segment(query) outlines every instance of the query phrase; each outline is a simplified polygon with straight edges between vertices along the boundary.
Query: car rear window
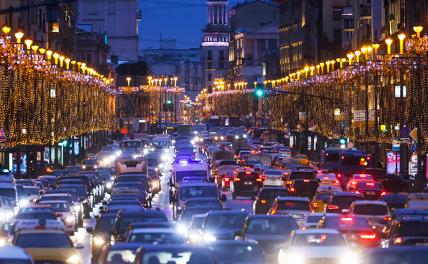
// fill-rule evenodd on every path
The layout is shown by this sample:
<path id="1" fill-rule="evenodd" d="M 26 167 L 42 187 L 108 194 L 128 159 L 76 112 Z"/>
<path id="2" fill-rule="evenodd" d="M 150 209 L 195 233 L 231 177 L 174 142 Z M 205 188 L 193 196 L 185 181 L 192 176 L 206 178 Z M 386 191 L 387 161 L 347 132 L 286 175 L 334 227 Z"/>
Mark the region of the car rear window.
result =
<path id="1" fill-rule="evenodd" d="M 386 205 L 370 204 L 361 204 L 357 205 L 354 205 L 353 212 L 354 214 L 361 215 L 387 215 L 388 213 L 388 209 Z"/>
<path id="2" fill-rule="evenodd" d="M 331 203 L 332 205 L 336 205 L 343 209 L 345 209 L 349 208 L 351 204 L 355 201 L 359 200 L 359 198 L 358 197 L 344 196 L 335 196 L 334 198 L 333 196 Z"/>
<path id="3" fill-rule="evenodd" d="M 336 216 L 331 216 L 333 217 L 328 217 L 326 218 L 324 228 L 341 229 L 369 229 L 370 227 L 368 219 L 364 217 L 360 217 Z"/>
<path id="4" fill-rule="evenodd" d="M 310 209 L 310 207 L 309 202 L 305 201 L 279 201 L 278 204 L 277 210 L 302 210 L 309 211 Z"/>
<path id="5" fill-rule="evenodd" d="M 249 172 L 240 172 L 239 174 L 238 172 L 237 178 L 239 178 L 243 180 L 247 180 L 245 179 L 251 180 L 255 180 L 257 179 L 259 175 L 257 173 L 253 172 L 247 173 Z"/>
<path id="6" fill-rule="evenodd" d="M 314 179 L 314 173 L 312 172 L 293 171 L 290 176 L 290 180 L 303 179 Z"/>

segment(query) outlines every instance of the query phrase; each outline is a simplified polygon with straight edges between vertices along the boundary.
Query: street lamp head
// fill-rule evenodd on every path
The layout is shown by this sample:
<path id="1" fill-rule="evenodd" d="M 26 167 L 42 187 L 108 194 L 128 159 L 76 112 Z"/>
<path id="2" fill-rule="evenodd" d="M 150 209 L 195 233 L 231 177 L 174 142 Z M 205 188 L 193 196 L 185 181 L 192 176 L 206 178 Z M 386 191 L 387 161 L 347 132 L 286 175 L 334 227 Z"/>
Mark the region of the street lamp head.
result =
<path id="1" fill-rule="evenodd" d="M 30 48 L 32 49 L 34 54 L 36 54 L 38 49 L 39 49 L 39 46 L 38 45 L 34 45 Z"/>
<path id="2" fill-rule="evenodd" d="M 33 42 L 34 41 L 30 39 L 26 39 L 24 42 L 28 51 L 29 50 L 31 49 L 31 46 Z"/>
<path id="3" fill-rule="evenodd" d="M 361 49 L 362 54 L 363 53 L 366 53 L 367 51 L 367 47 L 365 46 L 364 45 Z"/>
<path id="4" fill-rule="evenodd" d="M 22 38 L 24 37 L 24 33 L 20 30 L 19 31 L 14 34 L 14 35 L 16 39 L 18 44 L 21 43 Z"/>
<path id="5" fill-rule="evenodd" d="M 350 53 L 349 53 L 346 55 L 349 60 L 352 60 L 354 58 L 354 54 L 352 52 Z"/>
<path id="6" fill-rule="evenodd" d="M 11 29 L 11 27 L 7 25 L 4 25 L 2 28 L 2 32 L 6 35 L 8 35 L 10 33 Z"/>
<path id="7" fill-rule="evenodd" d="M 386 40 L 385 38 L 385 42 L 389 47 L 393 42 L 394 41 L 390 38 L 387 38 Z"/>
<path id="8" fill-rule="evenodd" d="M 400 41 L 402 41 L 406 38 L 406 34 L 402 33 L 401 33 L 397 36 Z"/>
<path id="9" fill-rule="evenodd" d="M 128 82 L 131 81 L 131 77 L 127 77 L 126 79 Z"/>

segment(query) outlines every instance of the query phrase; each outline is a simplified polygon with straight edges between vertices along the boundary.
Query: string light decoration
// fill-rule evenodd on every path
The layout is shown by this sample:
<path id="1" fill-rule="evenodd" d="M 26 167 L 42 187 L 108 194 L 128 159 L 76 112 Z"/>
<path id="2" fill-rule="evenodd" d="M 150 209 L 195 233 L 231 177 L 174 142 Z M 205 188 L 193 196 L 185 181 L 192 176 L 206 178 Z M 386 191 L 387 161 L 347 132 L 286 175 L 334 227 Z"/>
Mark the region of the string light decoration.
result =
<path id="1" fill-rule="evenodd" d="M 339 58 L 315 65 L 309 65 L 277 80 L 268 80 L 264 81 L 267 96 L 265 101 L 268 119 L 272 127 L 283 128 L 286 122 L 291 129 L 308 129 L 329 137 L 346 136 L 360 142 L 371 142 L 390 143 L 392 138 L 398 136 L 394 128 L 400 120 L 400 113 L 402 113 L 403 124 L 411 129 L 418 126 L 425 141 L 428 141 L 428 60 L 425 55 L 428 51 L 428 35 L 421 36 L 422 27 L 415 27 L 416 34 L 411 36 L 400 35 L 400 39 L 394 39 L 390 37 L 383 41 L 362 47 L 359 51 L 349 51 L 347 58 Z M 227 115 L 244 116 L 254 112 L 253 106 L 254 90 L 244 87 L 236 88 L 226 82 L 225 86 L 231 89 L 214 90 L 210 93 L 201 93 L 198 98 L 208 98 L 208 103 L 213 113 Z M 394 97 L 394 90 L 396 86 L 407 86 L 407 96 L 399 100 Z M 299 120 L 299 112 L 306 111 L 306 121 Z M 336 108 L 340 108 L 341 114 L 337 117 L 333 116 Z"/>
<path id="2" fill-rule="evenodd" d="M 6 141 L 2 148 L 12 148 L 18 145 L 48 145 L 57 143 L 61 140 L 90 132 L 113 129 L 114 125 L 116 109 L 116 97 L 119 93 L 113 88 L 111 80 L 104 77 L 94 71 L 89 74 L 84 74 L 76 68 L 69 69 L 63 63 L 65 56 L 42 48 L 30 39 L 23 41 L 24 33 L 20 31 L 13 34 L 9 27 L 2 27 L 3 35 L 0 35 L 0 100 L 3 108 L 0 112 L 0 129 L 5 132 Z M 63 65 L 58 65 L 51 61 L 53 52 L 58 60 Z"/>

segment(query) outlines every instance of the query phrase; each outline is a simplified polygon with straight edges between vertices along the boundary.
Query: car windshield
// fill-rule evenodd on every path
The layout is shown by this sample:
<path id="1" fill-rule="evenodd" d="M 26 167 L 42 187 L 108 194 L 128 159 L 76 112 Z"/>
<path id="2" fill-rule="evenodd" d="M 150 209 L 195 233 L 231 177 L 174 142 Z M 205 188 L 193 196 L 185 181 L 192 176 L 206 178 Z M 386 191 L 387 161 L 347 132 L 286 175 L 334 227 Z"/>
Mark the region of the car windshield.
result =
<path id="1" fill-rule="evenodd" d="M 354 217 L 340 216 L 333 216 L 331 217 L 327 217 L 325 221 L 324 228 L 329 228 L 342 230 L 343 229 L 347 230 L 352 229 L 371 229 L 368 219 L 364 217 L 360 217 L 352 216 Z"/>
<path id="2" fill-rule="evenodd" d="M 344 196 L 335 196 L 337 197 L 333 197 L 331 204 L 333 205 L 337 205 L 338 206 L 342 209 L 348 209 L 352 203 L 353 202 L 360 199 L 358 197 Z"/>
<path id="3" fill-rule="evenodd" d="M 359 205 L 354 205 L 353 212 L 354 214 L 361 215 L 388 215 L 388 208 L 386 205 L 370 204 L 361 204 Z"/>
<path id="4" fill-rule="evenodd" d="M 214 230 L 231 228 L 234 229 L 239 229 L 244 223 L 244 221 L 247 216 L 246 214 L 208 214 L 204 226 L 205 230 L 206 229 Z"/>
<path id="5" fill-rule="evenodd" d="M 52 195 L 43 195 L 40 199 L 41 202 L 48 201 L 59 201 L 57 200 L 68 201 L 66 202 L 71 203 L 72 201 L 71 202 L 71 197 L 64 195 L 65 196 L 59 195 L 61 196 L 54 195 L 50 196 Z"/>
<path id="6" fill-rule="evenodd" d="M 295 220 L 291 218 L 268 217 L 266 218 L 253 218 L 249 221 L 248 226 L 246 232 L 248 234 L 266 234 L 275 235 L 290 234 L 294 230 L 298 229 L 298 226 Z"/>
<path id="7" fill-rule="evenodd" d="M 167 221 L 163 218 L 157 217 L 156 218 L 150 217 L 146 216 L 148 215 L 143 215 L 139 216 L 135 215 L 136 216 L 125 216 L 121 218 L 120 217 L 120 221 L 119 230 L 120 234 L 124 234 L 128 229 L 129 225 L 135 222 L 144 222 L 142 221 L 149 222 L 165 222 Z"/>
<path id="8" fill-rule="evenodd" d="M 339 154 L 337 153 L 327 153 L 326 152 L 325 157 L 326 162 L 335 162 L 339 161 Z"/>
<path id="9" fill-rule="evenodd" d="M 221 210 L 221 207 L 192 207 L 190 208 L 186 208 L 183 212 L 180 217 L 180 221 L 184 221 L 185 222 L 190 221 L 191 218 L 196 214 L 201 214 L 206 213 L 211 210 Z"/>
<path id="10" fill-rule="evenodd" d="M 281 196 L 286 196 L 288 195 L 288 191 L 284 189 L 280 190 L 271 190 L 265 189 L 267 190 L 262 190 L 260 194 L 259 198 L 267 200 L 274 200 L 276 197 Z"/>
<path id="11" fill-rule="evenodd" d="M 398 234 L 400 236 L 428 236 L 428 222 L 424 221 L 422 222 L 401 222 L 399 227 Z"/>
<path id="12" fill-rule="evenodd" d="M 152 263 L 163 264 L 171 263 L 178 264 L 215 264 L 215 261 L 212 256 L 208 251 L 200 249 L 185 249 L 181 250 L 169 249 L 157 249 L 152 250 L 145 250 L 145 252 L 142 256 L 141 264 L 154 264 Z"/>
<path id="13" fill-rule="evenodd" d="M 36 187 L 24 187 L 23 190 L 23 194 L 28 195 L 26 196 L 34 195 L 38 195 L 39 193 L 39 189 Z"/>
<path id="14" fill-rule="evenodd" d="M 50 205 L 53 211 L 56 212 L 68 212 L 70 211 L 69 207 L 67 203 L 44 203 L 42 204 Z"/>
<path id="15" fill-rule="evenodd" d="M 0 197 L 5 198 L 9 198 L 16 199 L 16 190 L 13 188 L 0 188 Z"/>
<path id="16" fill-rule="evenodd" d="M 313 233 L 309 234 L 296 234 L 292 240 L 292 244 L 296 246 L 346 246 L 346 243 L 344 239 L 339 234 L 319 233 Z"/>
<path id="17" fill-rule="evenodd" d="M 239 244 L 226 244 L 222 245 L 222 244 L 218 245 L 214 244 L 209 246 L 209 248 L 214 254 L 218 260 L 222 263 L 244 263 L 248 262 L 253 263 L 264 263 L 264 259 L 263 254 L 259 246 L 255 244 L 253 245 L 243 244 L 237 245 Z"/>
<path id="18" fill-rule="evenodd" d="M 268 170 L 264 171 L 265 176 L 266 175 L 270 175 L 269 176 L 271 175 L 274 176 L 281 176 L 283 175 L 282 171 L 276 170 Z"/>
<path id="19" fill-rule="evenodd" d="M 193 198 L 212 197 L 218 198 L 218 192 L 216 187 L 214 186 L 183 186 L 185 187 L 180 187 L 180 199 L 183 201 Z"/>
<path id="20" fill-rule="evenodd" d="M 314 177 L 314 173 L 312 172 L 293 171 L 290 176 L 290 180 L 305 179 L 313 179 Z"/>
<path id="21" fill-rule="evenodd" d="M 53 212 L 28 212 L 24 213 L 19 213 L 16 217 L 16 219 L 23 219 L 27 220 L 34 219 L 57 219 L 57 218 Z"/>
<path id="22" fill-rule="evenodd" d="M 94 160 L 90 159 L 92 160 L 84 160 L 83 163 L 85 165 L 93 166 L 97 164 L 97 160 Z"/>
<path id="23" fill-rule="evenodd" d="M 56 234 L 50 233 L 32 233 L 30 234 L 22 234 L 18 235 L 15 245 L 24 248 L 72 248 L 73 246 L 71 241 L 66 234 L 62 234 L 60 233 Z"/>
<path id="24" fill-rule="evenodd" d="M 411 250 L 405 251 L 397 251 L 393 250 L 385 251 L 377 251 L 368 255 L 364 260 L 364 264 L 426 264 L 428 257 L 428 251 L 424 250 L 419 250 L 415 252 Z"/>
<path id="25" fill-rule="evenodd" d="M 178 235 L 174 233 L 162 233 L 156 232 L 158 233 L 135 233 L 131 234 L 128 240 L 128 242 L 135 243 L 147 243 L 166 244 L 164 243 L 171 244 L 182 244 L 184 243 L 184 239 Z"/>
<path id="26" fill-rule="evenodd" d="M 212 207 L 221 206 L 220 202 L 217 200 L 205 200 L 207 201 L 198 200 L 196 201 L 188 200 L 185 205 L 187 207 Z"/>
<path id="27" fill-rule="evenodd" d="M 205 218 L 206 217 L 193 217 L 191 223 L 190 228 L 193 229 L 197 229 L 201 228 L 204 222 Z"/>
<path id="28" fill-rule="evenodd" d="M 316 224 L 320 221 L 323 216 L 324 215 L 309 215 L 306 219 L 306 223 L 312 224 Z"/>
<path id="29" fill-rule="evenodd" d="M 308 211 L 310 210 L 310 206 L 308 201 L 279 201 L 278 204 L 277 210 L 301 210 Z"/>
<path id="30" fill-rule="evenodd" d="M 96 233 L 97 232 L 104 233 L 110 233 L 112 230 L 113 229 L 116 217 L 113 215 L 111 216 L 101 216 L 95 228 Z"/>

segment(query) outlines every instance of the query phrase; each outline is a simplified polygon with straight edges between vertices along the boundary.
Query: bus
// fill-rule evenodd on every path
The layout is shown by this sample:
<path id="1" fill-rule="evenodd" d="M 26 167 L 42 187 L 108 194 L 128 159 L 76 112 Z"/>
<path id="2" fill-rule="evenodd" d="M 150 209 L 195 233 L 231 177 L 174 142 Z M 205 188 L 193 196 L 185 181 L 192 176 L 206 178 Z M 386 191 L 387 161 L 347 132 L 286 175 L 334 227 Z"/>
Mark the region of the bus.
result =
<path id="1" fill-rule="evenodd" d="M 324 170 L 329 170 L 333 172 L 337 173 L 338 178 L 344 177 L 349 178 L 354 174 L 364 173 L 365 169 L 371 167 L 372 163 L 371 155 L 363 151 L 354 149 L 343 149 L 335 147 L 330 147 L 321 151 L 320 168 Z"/>

